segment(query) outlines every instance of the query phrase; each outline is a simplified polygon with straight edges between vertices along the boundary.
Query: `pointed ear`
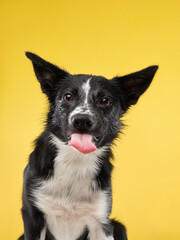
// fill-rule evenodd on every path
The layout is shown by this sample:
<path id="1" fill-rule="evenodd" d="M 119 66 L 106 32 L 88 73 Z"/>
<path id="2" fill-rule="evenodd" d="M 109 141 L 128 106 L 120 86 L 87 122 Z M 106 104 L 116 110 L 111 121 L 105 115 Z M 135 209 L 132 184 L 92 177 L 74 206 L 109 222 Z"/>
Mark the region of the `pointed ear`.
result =
<path id="1" fill-rule="evenodd" d="M 117 87 L 119 92 L 121 101 L 124 111 L 125 111 L 132 105 L 136 104 L 139 98 L 146 90 L 149 86 L 158 68 L 158 66 L 156 65 L 154 65 L 137 72 L 133 73 L 120 77 L 116 77 L 112 79 L 113 84 Z"/>
<path id="2" fill-rule="evenodd" d="M 56 84 L 62 79 L 68 76 L 69 74 L 65 71 L 50 63 L 41 58 L 35 54 L 34 54 L 30 52 L 25 52 L 26 56 L 31 60 L 33 65 L 35 74 L 37 78 L 41 85 L 42 91 L 50 98 L 54 91 Z"/>

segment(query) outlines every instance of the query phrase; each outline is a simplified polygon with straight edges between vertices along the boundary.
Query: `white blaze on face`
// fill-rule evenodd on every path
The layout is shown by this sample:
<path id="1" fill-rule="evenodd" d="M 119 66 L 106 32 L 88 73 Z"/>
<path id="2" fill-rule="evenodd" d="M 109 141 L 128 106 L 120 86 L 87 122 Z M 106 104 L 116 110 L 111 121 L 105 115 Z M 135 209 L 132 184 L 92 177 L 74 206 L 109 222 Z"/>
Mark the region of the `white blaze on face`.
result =
<path id="1" fill-rule="evenodd" d="M 91 87 L 90 86 L 90 82 L 92 78 L 93 77 L 89 78 L 84 84 L 83 82 L 82 88 L 85 94 L 85 98 L 83 102 L 74 109 L 69 116 L 69 122 L 70 122 L 73 115 L 80 114 L 85 114 L 92 115 L 92 114 L 89 108 L 88 103 L 88 98 Z"/>
<path id="2" fill-rule="evenodd" d="M 82 85 L 82 89 L 84 90 L 85 94 L 85 99 L 84 106 L 88 106 L 88 97 L 91 86 L 90 88 L 90 81 L 92 78 L 92 77 L 88 79 L 87 82 Z"/>

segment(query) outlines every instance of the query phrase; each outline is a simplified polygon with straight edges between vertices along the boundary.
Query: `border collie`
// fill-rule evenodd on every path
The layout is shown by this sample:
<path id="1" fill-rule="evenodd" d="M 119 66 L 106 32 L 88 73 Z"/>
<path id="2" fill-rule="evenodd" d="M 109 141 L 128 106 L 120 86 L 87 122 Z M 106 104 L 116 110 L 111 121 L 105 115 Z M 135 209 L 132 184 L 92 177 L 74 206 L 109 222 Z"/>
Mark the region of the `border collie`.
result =
<path id="1" fill-rule="evenodd" d="M 73 75 L 46 61 L 32 53 L 26 51 L 26 55 L 32 62 L 36 77 L 40 83 L 43 93 L 46 94 L 49 101 L 49 110 L 45 129 L 35 142 L 35 147 L 29 158 L 29 162 L 24 171 L 23 201 L 22 214 L 24 225 L 24 234 L 18 239 L 33 240 L 127 240 L 126 230 L 124 226 L 117 221 L 109 219 L 112 206 L 111 172 L 113 167 L 111 161 L 112 157 L 111 146 L 120 131 L 122 125 L 120 120 L 131 105 L 136 104 L 141 94 L 143 94 L 149 86 L 159 66 L 151 66 L 140 71 L 123 76 L 117 76 L 109 80 L 102 76 L 88 75 L 81 74 Z"/>

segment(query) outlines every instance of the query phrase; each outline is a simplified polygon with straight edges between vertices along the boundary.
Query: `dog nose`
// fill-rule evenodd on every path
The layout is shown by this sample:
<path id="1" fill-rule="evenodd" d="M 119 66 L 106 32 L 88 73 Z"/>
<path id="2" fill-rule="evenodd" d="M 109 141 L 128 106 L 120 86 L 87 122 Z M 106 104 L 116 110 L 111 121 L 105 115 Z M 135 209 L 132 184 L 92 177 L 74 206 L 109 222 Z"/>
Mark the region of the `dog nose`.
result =
<path id="1" fill-rule="evenodd" d="M 92 116 L 85 114 L 77 114 L 73 116 L 72 115 L 71 121 L 74 128 L 80 131 L 86 131 L 90 130 L 93 126 L 94 120 Z"/>

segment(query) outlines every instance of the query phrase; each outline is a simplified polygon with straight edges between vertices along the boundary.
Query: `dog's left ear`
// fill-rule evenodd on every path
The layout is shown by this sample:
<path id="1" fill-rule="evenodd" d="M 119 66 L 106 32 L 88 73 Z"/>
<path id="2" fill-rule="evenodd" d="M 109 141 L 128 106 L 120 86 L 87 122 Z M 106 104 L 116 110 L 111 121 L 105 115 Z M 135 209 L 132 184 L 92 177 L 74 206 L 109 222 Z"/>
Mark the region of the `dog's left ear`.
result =
<path id="1" fill-rule="evenodd" d="M 137 72 L 133 73 L 120 77 L 116 77 L 112 79 L 112 83 L 117 87 L 119 92 L 121 103 L 124 111 L 125 111 L 132 105 L 136 104 L 139 98 L 146 90 L 149 86 L 158 68 L 158 66 L 156 65 L 154 65 Z"/>
<path id="2" fill-rule="evenodd" d="M 31 60 L 33 65 L 35 74 L 37 78 L 41 85 L 42 90 L 48 97 L 51 100 L 54 94 L 54 92 L 56 88 L 56 84 L 57 84 L 62 80 L 60 79 L 66 78 L 69 74 L 69 73 L 50 63 L 41 58 L 35 54 L 30 52 L 26 52 L 26 56 Z"/>

